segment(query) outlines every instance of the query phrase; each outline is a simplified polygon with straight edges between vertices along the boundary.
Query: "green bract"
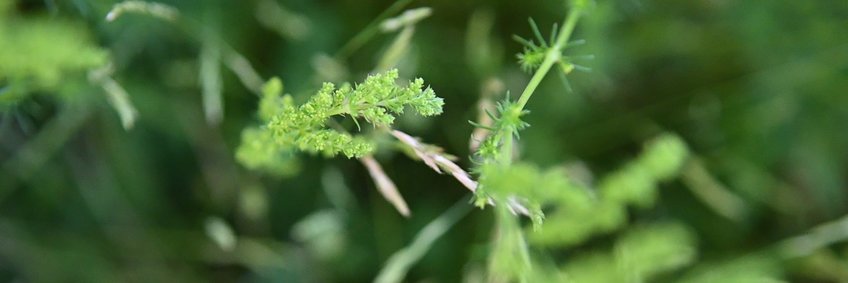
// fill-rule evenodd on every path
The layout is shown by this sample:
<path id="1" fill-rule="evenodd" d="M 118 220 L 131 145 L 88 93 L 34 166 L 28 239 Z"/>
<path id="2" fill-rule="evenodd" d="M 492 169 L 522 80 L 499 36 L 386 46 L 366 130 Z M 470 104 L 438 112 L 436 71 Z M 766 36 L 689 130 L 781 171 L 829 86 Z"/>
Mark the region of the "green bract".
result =
<path id="1" fill-rule="evenodd" d="M 522 120 L 522 116 L 526 115 L 530 111 L 523 110 L 516 104 L 507 98 L 497 104 L 497 115 L 486 112 L 493 121 L 492 126 L 484 126 L 472 122 L 473 125 L 489 130 L 487 137 L 482 141 L 480 146 L 475 154 L 476 161 L 481 164 L 484 164 L 496 161 L 497 157 L 501 150 L 501 147 L 505 139 L 509 138 L 518 137 L 520 130 L 527 128 L 530 125 Z"/>

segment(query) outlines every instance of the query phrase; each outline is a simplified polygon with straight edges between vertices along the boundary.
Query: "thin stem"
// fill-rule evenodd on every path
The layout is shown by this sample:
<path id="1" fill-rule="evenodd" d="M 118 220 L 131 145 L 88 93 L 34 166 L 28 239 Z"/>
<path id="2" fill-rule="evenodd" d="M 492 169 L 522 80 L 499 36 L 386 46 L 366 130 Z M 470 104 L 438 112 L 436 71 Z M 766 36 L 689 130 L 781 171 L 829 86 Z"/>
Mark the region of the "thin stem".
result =
<path id="1" fill-rule="evenodd" d="M 379 31 L 379 24 L 385 19 L 392 15 L 396 14 L 413 1 L 411 0 L 398 0 L 385 10 L 379 15 L 361 31 L 356 35 L 341 48 L 339 50 L 335 55 L 335 59 L 340 61 L 345 59 L 367 42 L 372 37 Z"/>
<path id="2" fill-rule="evenodd" d="M 382 283 L 401 282 L 410 268 L 418 261 L 424 257 L 438 239 L 442 236 L 460 220 L 471 211 L 472 206 L 468 205 L 469 199 L 463 198 L 450 208 L 440 216 L 425 226 L 416 236 L 412 243 L 392 255 L 378 275 L 374 282 Z"/>
<path id="3" fill-rule="evenodd" d="M 561 60 L 561 51 L 565 46 L 574 30 L 582 10 L 580 7 L 575 6 L 571 10 L 564 21 L 561 29 L 558 33 L 556 40 L 548 50 L 544 61 L 535 72 L 530 81 L 521 94 L 517 103 L 518 107 L 517 111 L 522 111 L 532 95 L 553 65 Z M 504 138 L 500 153 L 501 162 L 504 164 L 510 164 L 512 159 L 513 145 L 513 135 L 512 130 L 508 130 L 502 138 Z"/>
<path id="4" fill-rule="evenodd" d="M 682 169 L 681 176 L 683 181 L 698 198 L 717 213 L 731 220 L 742 223 L 748 214 L 747 208 L 744 201 L 738 196 L 734 194 L 711 175 L 701 160 L 697 158 L 692 158 Z"/>
<path id="5" fill-rule="evenodd" d="M 388 70 L 391 68 L 396 67 L 399 62 L 408 50 L 415 30 L 414 24 L 403 28 L 400 33 L 399 33 L 378 62 L 375 72 L 383 72 Z"/>
<path id="6" fill-rule="evenodd" d="M 221 49 L 217 43 L 213 38 L 211 30 L 206 29 L 201 39 L 201 45 L 199 58 L 200 64 L 199 78 L 201 89 L 203 108 L 207 124 L 217 126 L 224 118 L 224 104 L 221 71 L 220 73 Z"/>
<path id="7" fill-rule="evenodd" d="M 115 109 L 118 114 L 121 121 L 122 125 L 125 130 L 130 130 L 133 126 L 138 116 L 138 111 L 132 103 L 126 90 L 112 78 L 106 75 L 99 79 L 99 84 L 100 84 L 107 96 L 107 100 L 111 106 Z"/>
<path id="8" fill-rule="evenodd" d="M 848 237 L 848 216 L 843 217 L 817 226 L 803 235 L 787 239 L 777 244 L 776 249 L 784 258 L 789 259 L 797 258 L 807 256 L 822 248 L 836 243 L 845 241 Z"/>
<path id="9" fill-rule="evenodd" d="M 513 144 L 514 138 L 512 135 L 511 131 L 507 131 L 509 132 L 503 137 L 503 143 L 501 148 L 500 157 L 501 158 L 500 162 L 505 165 L 511 164 L 513 155 Z"/>
<path id="10" fill-rule="evenodd" d="M 519 110 L 522 110 L 538 86 L 551 68 L 561 57 L 560 51 L 565 45 L 569 39 L 576 25 L 582 11 L 582 9 L 574 6 L 567 16 L 556 40 L 552 47 L 548 49 L 545 59 L 537 70 L 524 90 L 521 94 L 518 101 Z"/>

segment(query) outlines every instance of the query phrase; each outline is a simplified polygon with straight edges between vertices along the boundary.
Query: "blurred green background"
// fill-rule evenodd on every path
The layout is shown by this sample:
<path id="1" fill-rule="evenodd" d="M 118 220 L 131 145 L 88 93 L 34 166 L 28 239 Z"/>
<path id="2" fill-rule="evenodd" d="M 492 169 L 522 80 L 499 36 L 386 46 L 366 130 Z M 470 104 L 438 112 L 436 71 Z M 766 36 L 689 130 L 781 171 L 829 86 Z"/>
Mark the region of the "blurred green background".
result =
<path id="1" fill-rule="evenodd" d="M 279 76 L 288 92 L 303 100 L 324 81 L 358 82 L 372 71 L 397 34 L 366 27 L 387 9 L 432 7 L 432 15 L 417 23 L 409 47 L 397 65 L 403 78 L 422 77 L 445 101 L 444 115 L 432 118 L 403 116 L 396 126 L 459 157 L 459 165 L 470 168 L 468 143 L 481 94 L 494 79 L 514 94 L 521 91 L 531 76 L 519 68 L 515 56 L 522 48 L 511 35 L 532 36 L 526 18 L 533 17 L 545 33 L 568 12 L 562 1 L 405 1 L 345 0 L 161 1 L 180 12 L 177 22 L 130 12 L 111 22 L 105 19 L 115 0 L 0 0 L 0 282 L 365 282 L 373 280 L 391 254 L 409 244 L 420 229 L 469 193 L 458 183 L 386 147 L 376 156 L 410 205 L 412 216 L 404 219 L 377 192 L 366 170 L 355 160 L 302 155 L 297 173 L 269 174 L 246 169 L 234 160 L 242 129 L 257 125 L 257 97 L 228 66 L 220 69 L 224 111 L 219 124 L 206 122 L 199 59 L 209 41 L 217 42 L 224 61 L 235 52 L 245 57 L 263 80 Z M 848 1 L 598 0 L 579 22 L 574 39 L 585 39 L 587 44 L 568 49 L 566 54 L 595 56 L 578 63 L 592 70 L 569 75 L 567 86 L 551 73 L 528 104 L 530 128 L 521 133 L 521 159 L 544 166 L 578 166 L 600 177 L 636 156 L 643 142 L 661 132 L 675 132 L 687 143 L 696 161 L 676 180 L 662 184 L 657 206 L 631 211 L 629 222 L 635 225 L 668 219 L 684 224 L 698 237 L 697 261 L 719 263 L 756 254 L 791 237 L 808 234 L 817 225 L 842 219 L 848 208 Z M 473 210 L 446 233 L 408 273 L 407 282 L 470 282 L 485 266 L 493 219 L 491 210 Z M 770 276 L 790 282 L 848 282 L 848 232 L 823 235 L 829 244 L 789 258 L 767 255 L 779 261 Z M 111 63 L 110 80 L 125 90 L 139 117 L 128 130 L 110 103 L 109 85 L 90 72 Z M 611 245 L 613 236 L 604 236 L 570 249 L 546 250 L 558 262 Z M 693 264 L 649 281 L 674 282 L 700 266 Z M 345 45 L 364 29 L 374 32 L 362 45 Z M 728 205 L 739 213 L 721 214 Z"/>

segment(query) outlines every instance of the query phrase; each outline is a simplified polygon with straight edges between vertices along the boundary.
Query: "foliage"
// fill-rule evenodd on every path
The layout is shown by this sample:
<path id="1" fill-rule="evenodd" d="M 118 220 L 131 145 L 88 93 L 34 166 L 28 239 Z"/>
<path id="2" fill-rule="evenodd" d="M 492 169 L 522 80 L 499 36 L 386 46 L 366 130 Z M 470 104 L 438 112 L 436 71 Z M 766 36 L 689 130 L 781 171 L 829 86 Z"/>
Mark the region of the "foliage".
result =
<path id="1" fill-rule="evenodd" d="M 845 81 L 848 5 L 839 1 L 600 1 L 580 0 L 459 2 L 455 1 L 199 1 L 0 0 L 0 281 L 69 282 L 174 281 L 335 282 L 846 282 L 848 205 L 846 110 Z"/>
<path id="2" fill-rule="evenodd" d="M 279 81 L 273 80 L 266 85 L 260 105 L 260 118 L 269 118 L 266 130 L 275 144 L 270 147 L 293 148 L 310 152 L 323 152 L 327 157 L 342 153 L 349 158 L 366 156 L 374 151 L 376 145 L 367 139 L 329 128 L 326 124 L 328 119 L 336 115 L 349 116 L 355 121 L 360 117 L 375 127 L 386 128 L 392 125 L 397 114 L 402 114 L 405 107 L 410 107 L 423 116 L 439 115 L 442 111 L 443 102 L 429 87 L 423 90 L 424 82 L 420 78 L 415 80 L 405 87 L 396 86 L 395 81 L 399 76 L 396 69 L 384 73 L 370 76 L 361 84 L 354 86 L 346 84 L 337 89 L 332 83 L 325 83 L 315 96 L 300 106 L 294 106 L 290 96 L 279 97 Z M 245 162 L 254 164 L 258 162 L 245 157 L 241 158 Z M 255 142 L 247 137 L 244 142 L 251 143 Z"/>
<path id="3" fill-rule="evenodd" d="M 554 211 L 545 224 L 546 228 L 531 234 L 529 239 L 534 243 L 545 246 L 569 246 L 581 243 L 595 234 L 612 231 L 626 224 L 628 205 L 646 208 L 654 204 L 658 194 L 659 182 L 674 176 L 681 166 L 687 155 L 685 146 L 679 138 L 673 135 L 665 135 L 656 138 L 648 143 L 645 150 L 637 159 L 626 164 L 620 169 L 609 174 L 600 180 L 597 189 L 588 188 L 567 180 L 562 172 L 558 173 L 560 179 L 558 183 L 563 184 L 557 189 L 549 190 L 548 203 L 555 205 Z"/>
<path id="4" fill-rule="evenodd" d="M 11 13 L 7 10 L 12 2 L 4 1 L 0 10 L 0 79 L 5 80 L 7 85 L 0 98 L 0 103 L 12 103 L 34 90 L 43 89 L 54 90 L 71 80 L 67 77 L 85 78 L 79 74 L 84 74 L 86 70 L 105 64 L 107 57 L 107 51 L 94 44 L 89 33 L 82 24 L 68 20 L 50 19 L 39 17 L 21 17 Z"/>
<path id="5" fill-rule="evenodd" d="M 633 228 L 616 241 L 611 251 L 591 254 L 577 258 L 566 264 L 563 269 L 570 282 L 644 282 L 656 277 L 662 273 L 679 269 L 693 262 L 696 256 L 696 246 L 693 234 L 680 224 L 665 223 L 667 224 L 654 224 L 650 226 Z"/>

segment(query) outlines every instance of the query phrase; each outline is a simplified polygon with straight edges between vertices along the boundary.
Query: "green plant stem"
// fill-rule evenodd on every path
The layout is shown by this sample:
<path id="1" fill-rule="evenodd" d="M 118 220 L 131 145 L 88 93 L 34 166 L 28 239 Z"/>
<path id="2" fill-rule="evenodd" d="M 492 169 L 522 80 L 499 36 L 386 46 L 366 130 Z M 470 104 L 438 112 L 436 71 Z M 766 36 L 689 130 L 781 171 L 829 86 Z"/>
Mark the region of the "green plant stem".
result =
<path id="1" fill-rule="evenodd" d="M 682 169 L 681 175 L 682 180 L 693 193 L 697 197 L 715 212 L 722 216 L 739 223 L 743 222 L 749 213 L 744 201 L 738 196 L 734 194 L 711 175 L 701 160 L 696 157 L 690 160 Z"/>
<path id="2" fill-rule="evenodd" d="M 397 66 L 398 63 L 408 51 L 415 29 L 414 24 L 403 28 L 398 34 L 379 61 L 375 70 L 375 72 L 383 72 Z"/>
<path id="3" fill-rule="evenodd" d="M 782 257 L 786 259 L 792 259 L 807 256 L 814 253 L 818 250 L 836 243 L 848 240 L 848 216 L 844 216 L 840 218 L 817 226 L 813 228 L 806 233 L 802 235 L 787 239 L 777 244 L 775 248 Z"/>
<path id="4" fill-rule="evenodd" d="M 522 110 L 538 86 L 554 64 L 561 59 L 561 49 L 565 46 L 574 30 L 581 13 L 582 9 L 578 7 L 574 7 L 569 13 L 566 18 L 559 33 L 555 43 L 547 52 L 545 59 L 534 74 L 530 81 L 519 98 L 518 103 L 519 110 Z"/>
<path id="5" fill-rule="evenodd" d="M 436 241 L 461 219 L 471 211 L 472 206 L 468 205 L 469 199 L 463 198 L 455 204 L 440 216 L 425 226 L 416 236 L 412 243 L 408 246 L 398 251 L 391 256 L 377 277 L 374 282 L 383 283 L 402 282 L 409 269 L 427 253 Z"/>
<path id="6" fill-rule="evenodd" d="M 361 31 L 349 41 L 335 54 L 334 58 L 340 61 L 345 59 L 367 42 L 376 34 L 379 32 L 379 26 L 382 21 L 400 11 L 413 1 L 411 0 L 398 0 L 385 10 L 379 15 Z"/>
<path id="7" fill-rule="evenodd" d="M 500 159 L 501 164 L 506 165 L 511 164 L 513 155 L 513 146 L 514 138 L 512 135 L 511 130 L 504 138 L 501 149 L 500 155 L 501 161 Z"/>
<path id="8" fill-rule="evenodd" d="M 578 7 L 573 7 L 567 15 L 554 43 L 548 50 L 545 59 L 533 75 L 530 81 L 521 94 L 517 103 L 518 107 L 517 111 L 522 111 L 532 95 L 538 87 L 542 80 L 547 74 L 555 63 L 559 62 L 561 58 L 561 49 L 564 48 L 574 30 L 582 12 L 582 8 Z M 504 164 L 510 164 L 512 159 L 513 145 L 513 134 L 511 129 L 504 136 L 504 140 L 500 152 L 501 162 Z"/>

